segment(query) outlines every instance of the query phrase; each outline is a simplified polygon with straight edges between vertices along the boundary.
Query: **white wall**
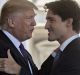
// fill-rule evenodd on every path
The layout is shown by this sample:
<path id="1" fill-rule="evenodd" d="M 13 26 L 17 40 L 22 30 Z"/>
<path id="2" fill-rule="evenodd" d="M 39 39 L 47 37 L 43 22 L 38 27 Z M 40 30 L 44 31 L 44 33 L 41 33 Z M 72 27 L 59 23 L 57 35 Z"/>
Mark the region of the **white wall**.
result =
<path id="1" fill-rule="evenodd" d="M 0 10 L 2 8 L 3 4 L 7 1 L 9 0 L 0 0 Z"/>

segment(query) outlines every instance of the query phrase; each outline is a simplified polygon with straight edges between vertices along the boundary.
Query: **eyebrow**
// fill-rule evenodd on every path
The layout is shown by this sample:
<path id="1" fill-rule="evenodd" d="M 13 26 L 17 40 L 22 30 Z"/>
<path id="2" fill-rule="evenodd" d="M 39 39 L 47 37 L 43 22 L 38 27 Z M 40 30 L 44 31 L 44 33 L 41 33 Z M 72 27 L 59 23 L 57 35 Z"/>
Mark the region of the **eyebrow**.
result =
<path id="1" fill-rule="evenodd" d="M 53 17 L 46 17 L 46 19 L 53 19 Z"/>

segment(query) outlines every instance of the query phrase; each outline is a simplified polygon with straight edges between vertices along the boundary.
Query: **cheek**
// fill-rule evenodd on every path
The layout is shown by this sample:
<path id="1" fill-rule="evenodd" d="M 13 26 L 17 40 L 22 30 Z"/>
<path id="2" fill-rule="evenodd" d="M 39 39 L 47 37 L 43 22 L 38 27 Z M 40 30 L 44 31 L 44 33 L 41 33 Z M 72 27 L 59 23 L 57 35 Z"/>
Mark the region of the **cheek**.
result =
<path id="1" fill-rule="evenodd" d="M 56 30 L 55 30 L 57 34 L 62 35 L 66 34 L 67 30 L 67 28 L 63 26 L 58 27 Z"/>
<path id="2" fill-rule="evenodd" d="M 62 24 L 60 28 L 61 28 L 62 32 L 67 32 L 67 28 L 65 24 Z"/>
<path id="3" fill-rule="evenodd" d="M 27 19 L 27 21 L 25 18 L 24 23 L 28 25 L 33 21 L 31 19 Z"/>
<path id="4" fill-rule="evenodd" d="M 30 30 L 30 24 L 32 24 L 28 21 L 23 23 L 25 24 L 23 25 L 25 30 Z"/>
<path id="5" fill-rule="evenodd" d="M 23 25 L 19 25 L 17 28 L 17 31 L 21 34 L 23 35 L 26 31 L 27 29 L 27 27 Z"/>
<path id="6" fill-rule="evenodd" d="M 29 25 L 28 27 L 29 23 L 27 21 L 23 21 L 22 23 L 21 21 L 21 27 L 23 31 L 28 30 L 29 29 Z"/>

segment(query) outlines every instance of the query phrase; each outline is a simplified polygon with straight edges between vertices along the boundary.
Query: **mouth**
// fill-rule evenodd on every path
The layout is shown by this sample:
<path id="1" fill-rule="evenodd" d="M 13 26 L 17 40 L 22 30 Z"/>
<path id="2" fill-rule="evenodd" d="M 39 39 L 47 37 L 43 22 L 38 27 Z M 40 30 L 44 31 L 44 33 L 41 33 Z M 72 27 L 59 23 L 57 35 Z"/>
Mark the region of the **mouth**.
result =
<path id="1" fill-rule="evenodd" d="M 32 32 L 35 30 L 33 29 L 29 30 Z"/>
<path id="2" fill-rule="evenodd" d="M 48 29 L 48 33 L 49 37 L 50 35 L 53 31 L 49 30 Z"/>
<path id="3" fill-rule="evenodd" d="M 34 31 L 34 28 L 31 30 Z"/>

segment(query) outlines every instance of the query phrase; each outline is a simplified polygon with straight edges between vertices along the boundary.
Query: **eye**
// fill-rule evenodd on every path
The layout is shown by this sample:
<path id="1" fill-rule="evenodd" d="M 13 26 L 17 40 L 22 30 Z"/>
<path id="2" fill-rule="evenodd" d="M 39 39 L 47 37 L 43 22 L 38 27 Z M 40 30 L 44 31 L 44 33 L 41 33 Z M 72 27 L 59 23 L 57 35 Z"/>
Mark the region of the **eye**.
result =
<path id="1" fill-rule="evenodd" d="M 49 19 L 49 22 L 52 23 L 56 22 L 57 21 L 53 19 Z"/>
<path id="2" fill-rule="evenodd" d="M 55 21 L 53 19 L 49 19 L 49 21 Z"/>
<path id="3" fill-rule="evenodd" d="M 26 17 L 26 19 L 31 19 L 31 17 Z"/>
<path id="4" fill-rule="evenodd" d="M 52 23 L 56 21 L 53 17 L 49 17 L 45 19 L 48 19 L 46 20 Z"/>
<path id="5" fill-rule="evenodd" d="M 36 16 L 28 16 L 30 17 L 26 17 L 26 19 L 32 19 Z"/>

